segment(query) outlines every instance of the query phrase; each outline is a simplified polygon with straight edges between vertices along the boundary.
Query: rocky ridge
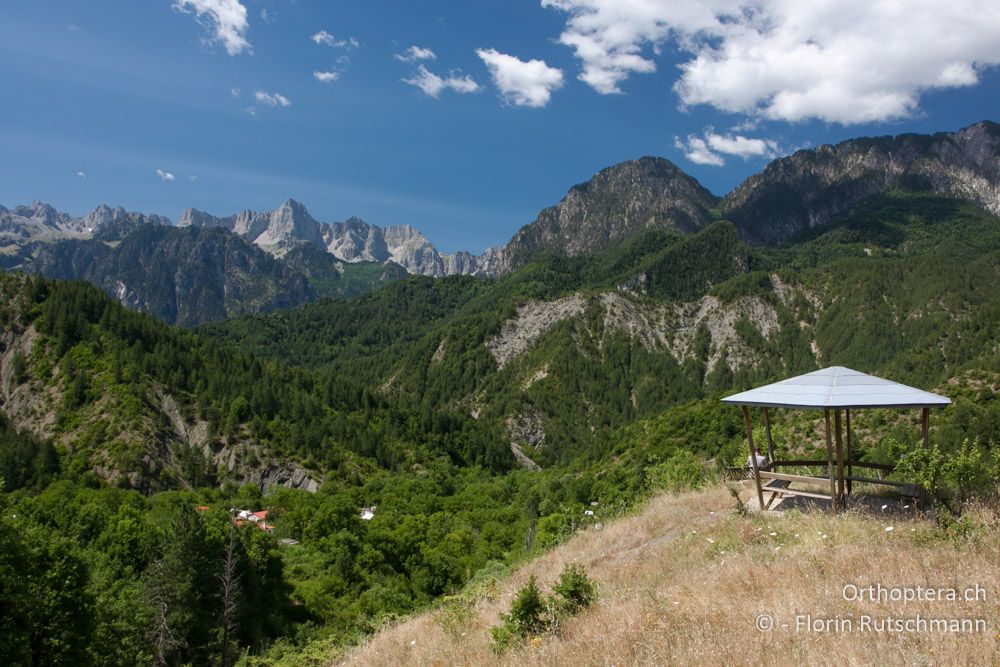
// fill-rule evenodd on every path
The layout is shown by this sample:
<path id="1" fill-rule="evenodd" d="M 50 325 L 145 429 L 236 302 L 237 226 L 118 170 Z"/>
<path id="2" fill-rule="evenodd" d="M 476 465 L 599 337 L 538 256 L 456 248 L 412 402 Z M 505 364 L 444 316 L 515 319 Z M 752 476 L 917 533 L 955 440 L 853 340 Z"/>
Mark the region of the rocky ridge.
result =
<path id="1" fill-rule="evenodd" d="M 733 221 L 747 242 L 770 245 L 782 243 L 812 228 L 833 222 L 849 215 L 867 198 L 894 190 L 924 192 L 972 201 L 994 215 L 1000 215 L 1000 125 L 984 120 L 954 133 L 918 134 L 855 139 L 798 152 L 770 163 L 763 172 L 750 177 L 725 197 L 719 209 L 720 216 Z"/>
<path id="2" fill-rule="evenodd" d="M 24 243 L 34 241 L 50 242 L 65 239 L 80 239 L 99 238 L 103 240 L 117 240 L 140 225 L 148 224 L 169 225 L 170 219 L 159 215 L 128 212 L 122 207 L 112 208 L 103 204 L 87 215 L 79 218 L 58 211 L 50 205 L 36 200 L 30 205 L 10 209 L 0 206 L 0 242 Z"/>
<path id="3" fill-rule="evenodd" d="M 546 251 L 569 256 L 593 253 L 609 248 L 650 229 L 666 229 L 683 232 L 695 232 L 713 219 L 711 209 L 719 199 L 667 159 L 652 157 L 644 157 L 621 163 L 598 172 L 589 181 L 572 187 L 560 203 L 542 211 L 534 222 L 521 228 L 501 251 L 503 259 L 497 263 L 501 273 L 521 266 L 537 254 Z"/>
<path id="4" fill-rule="evenodd" d="M 563 321 L 580 317 L 591 307 L 599 308 L 602 339 L 620 331 L 649 350 L 667 352 L 680 364 L 694 356 L 695 340 L 700 328 L 704 327 L 710 337 L 709 354 L 706 360 L 706 369 L 709 373 L 723 357 L 734 370 L 753 362 L 754 354 L 744 343 L 737 329 L 739 320 L 747 320 L 765 339 L 778 328 L 778 315 L 775 307 L 759 296 L 743 296 L 732 302 L 725 302 L 715 296 L 707 295 L 693 301 L 677 303 L 652 303 L 627 291 L 606 291 L 591 297 L 578 293 L 552 301 L 531 301 L 519 307 L 515 316 L 505 322 L 497 335 L 486 341 L 485 345 L 501 370 L 509 365 L 522 354 L 531 350 L 539 339 Z M 787 306 L 800 292 L 818 313 L 822 307 L 817 298 L 801 286 L 790 286 L 774 274 L 771 278 L 772 288 L 777 298 Z M 547 368 L 528 370 L 524 382 L 524 389 L 547 377 Z"/>
<path id="5" fill-rule="evenodd" d="M 266 212 L 247 211 L 221 218 L 190 208 L 183 211 L 177 226 L 221 227 L 241 236 L 273 255 L 280 257 L 296 246 L 307 244 L 321 248 L 342 261 L 351 263 L 364 262 L 393 262 L 405 268 L 409 273 L 439 277 L 447 275 L 495 275 L 499 271 L 494 267 L 496 250 L 492 248 L 479 257 L 463 251 L 452 256 L 440 253 L 420 231 L 410 225 L 393 225 L 382 228 L 354 216 L 342 222 L 322 223 L 314 219 L 302 204 L 288 198 L 277 210 Z"/>
<path id="6" fill-rule="evenodd" d="M 480 256 L 465 251 L 442 255 L 420 231 L 409 225 L 375 226 L 355 217 L 340 222 L 320 223 L 299 203 L 290 198 L 273 211 L 258 212 L 247 210 L 222 218 L 189 207 L 181 214 L 178 226 L 225 228 L 279 258 L 303 244 L 319 248 L 345 262 L 395 262 L 412 274 L 502 276 L 524 265 L 542 252 L 573 257 L 610 249 L 651 229 L 693 233 L 720 219 L 732 220 L 745 242 L 776 246 L 814 228 L 845 218 L 870 197 L 902 189 L 970 200 L 993 214 L 1000 214 L 1000 125 L 985 120 L 953 133 L 860 138 L 800 151 L 772 162 L 720 200 L 670 161 L 652 156 L 624 162 L 597 172 L 589 181 L 572 187 L 557 205 L 542 210 L 534 221 L 518 230 L 506 245 L 489 248 Z M 170 224 L 165 217 L 132 213 L 102 205 L 83 218 L 74 218 L 40 202 L 10 210 L 0 207 L 0 244 L 75 239 L 119 240 L 145 223 Z"/>

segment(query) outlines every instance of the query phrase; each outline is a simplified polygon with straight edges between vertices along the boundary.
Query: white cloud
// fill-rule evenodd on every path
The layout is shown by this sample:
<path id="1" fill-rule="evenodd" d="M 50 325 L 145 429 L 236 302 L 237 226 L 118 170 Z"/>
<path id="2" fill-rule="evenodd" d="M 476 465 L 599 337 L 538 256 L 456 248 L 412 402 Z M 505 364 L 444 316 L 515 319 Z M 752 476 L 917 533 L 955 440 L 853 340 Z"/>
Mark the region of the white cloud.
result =
<path id="1" fill-rule="evenodd" d="M 160 177 L 162 181 L 167 182 L 171 182 L 175 180 L 174 174 L 168 171 L 161 169 L 156 169 L 156 174 Z"/>
<path id="2" fill-rule="evenodd" d="M 197 182 L 199 179 L 200 178 L 196 175 L 193 175 L 189 176 L 189 181 L 193 182 Z"/>
<path id="3" fill-rule="evenodd" d="M 442 77 L 428 70 L 422 63 L 410 78 L 404 79 L 403 82 L 418 88 L 425 94 L 437 99 L 444 90 L 450 90 L 459 94 L 477 93 L 481 88 L 478 83 L 469 76 L 464 76 L 459 72 L 450 73 L 447 77 Z"/>
<path id="4" fill-rule="evenodd" d="M 423 60 L 435 60 L 437 57 L 432 49 L 419 47 L 415 45 L 411 45 L 407 50 L 402 53 L 398 53 L 394 55 L 395 59 L 404 62 L 415 62 Z"/>
<path id="5" fill-rule="evenodd" d="M 771 139 L 753 138 L 733 133 L 721 134 L 716 133 L 710 128 L 706 128 L 703 138 L 688 134 L 686 142 L 675 136 L 674 146 L 683 151 L 688 159 L 697 164 L 716 166 L 724 166 L 725 160 L 724 155 L 734 156 L 746 160 L 753 157 L 774 158 L 781 154 L 781 149 L 778 143 Z"/>
<path id="6" fill-rule="evenodd" d="M 318 45 L 323 45 L 332 46 L 335 41 L 333 35 L 324 30 L 321 30 L 310 37 L 311 40 Z"/>
<path id="7" fill-rule="evenodd" d="M 719 135 L 709 129 L 705 135 L 707 145 L 717 152 L 735 156 L 745 159 L 752 157 L 775 157 L 779 154 L 780 149 L 776 141 L 770 139 L 752 138 L 736 134 Z"/>
<path id="8" fill-rule="evenodd" d="M 87 178 L 87 174 L 84 171 L 80 170 L 76 172 L 76 176 L 85 179 Z"/>
<path id="9" fill-rule="evenodd" d="M 687 139 L 687 143 L 682 142 L 679 137 L 675 137 L 674 147 L 678 149 L 684 151 L 685 157 L 695 164 L 721 167 L 725 165 L 725 161 L 723 157 L 710 149 L 704 139 L 689 135 Z"/>
<path id="10" fill-rule="evenodd" d="M 246 7 L 241 4 L 240 0 L 175 0 L 173 7 L 176 11 L 187 13 L 193 12 L 198 19 L 209 24 L 214 34 L 214 40 L 221 42 L 230 55 L 237 55 L 245 51 L 250 51 L 251 46 L 246 38 L 245 34 L 249 26 Z"/>
<path id="11" fill-rule="evenodd" d="M 910 0 L 903 2 L 860 0 L 594 0 L 542 0 L 542 5 L 570 15 L 558 41 L 573 48 L 583 67 L 579 78 L 601 93 L 620 93 L 619 84 L 633 73 L 655 71 L 654 56 L 667 41 L 691 56 L 680 65 L 681 75 L 674 87 L 684 105 L 707 104 L 724 111 L 771 120 L 797 121 L 815 119 L 845 124 L 881 121 L 910 116 L 918 110 L 920 96 L 927 90 L 975 85 L 986 68 L 1000 64 L 1000 12 L 982 0 Z"/>
<path id="12" fill-rule="evenodd" d="M 242 94 L 241 88 L 237 87 L 232 87 L 230 91 L 232 97 L 236 98 L 240 98 Z"/>
<path id="13" fill-rule="evenodd" d="M 308 38 L 318 45 L 323 45 L 335 48 L 357 48 L 360 44 L 356 38 L 352 37 L 344 39 L 337 39 L 331 34 L 325 30 L 321 30 Z"/>
<path id="14" fill-rule="evenodd" d="M 261 90 L 257 90 L 254 95 L 257 102 L 273 107 L 290 107 L 292 102 L 278 92 L 271 93 Z"/>
<path id="15" fill-rule="evenodd" d="M 523 61 L 513 56 L 501 53 L 493 49 L 477 49 L 476 53 L 486 65 L 504 101 L 518 106 L 543 107 L 550 101 L 551 93 L 563 86 L 563 75 L 560 69 L 550 67 L 542 60 Z"/>
<path id="16" fill-rule="evenodd" d="M 313 74 L 314 78 L 323 83 L 328 83 L 338 80 L 341 74 L 339 71 L 332 70 L 330 71 L 314 71 Z"/>

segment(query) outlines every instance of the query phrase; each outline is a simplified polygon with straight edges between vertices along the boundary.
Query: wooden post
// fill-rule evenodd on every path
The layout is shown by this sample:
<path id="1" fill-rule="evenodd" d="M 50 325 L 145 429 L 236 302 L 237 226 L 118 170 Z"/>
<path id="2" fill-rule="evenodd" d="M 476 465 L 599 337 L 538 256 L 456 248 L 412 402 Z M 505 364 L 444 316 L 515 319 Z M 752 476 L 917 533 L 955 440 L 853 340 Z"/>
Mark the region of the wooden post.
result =
<path id="1" fill-rule="evenodd" d="M 842 503 L 845 491 L 844 484 L 844 464 L 843 449 L 841 412 L 839 409 L 835 411 L 835 438 L 837 462 L 837 469 L 838 481 L 837 485 L 838 499 L 838 503 Z"/>
<path id="2" fill-rule="evenodd" d="M 929 407 L 923 407 L 921 414 L 921 424 L 923 448 L 926 450 L 929 446 Z M 924 489 L 921 485 L 920 492 L 920 496 L 918 500 L 918 506 L 922 511 L 926 503 L 926 494 Z"/>
<path id="3" fill-rule="evenodd" d="M 847 473 L 848 477 L 847 484 L 847 492 L 849 496 L 853 491 L 851 478 L 853 475 L 852 465 L 853 457 L 852 438 L 851 429 L 850 410 L 845 408 L 847 446 Z"/>
<path id="4" fill-rule="evenodd" d="M 830 422 L 830 413 L 829 409 L 824 409 L 825 425 L 825 433 L 827 452 L 828 476 L 830 489 L 831 511 L 837 513 L 837 502 L 835 484 L 836 479 L 833 466 L 833 457 L 831 433 Z"/>
<path id="5" fill-rule="evenodd" d="M 748 441 L 750 453 L 749 457 L 753 471 L 760 511 L 764 510 L 763 498 L 759 473 L 755 452 L 755 448 L 753 440 L 752 430 L 748 407 L 744 405 L 742 407 L 745 425 Z"/>
<path id="6" fill-rule="evenodd" d="M 775 460 L 773 442 L 768 408 L 764 406 L 763 410 L 768 451 L 768 459 L 772 466 L 772 471 L 774 471 L 773 464 Z"/>

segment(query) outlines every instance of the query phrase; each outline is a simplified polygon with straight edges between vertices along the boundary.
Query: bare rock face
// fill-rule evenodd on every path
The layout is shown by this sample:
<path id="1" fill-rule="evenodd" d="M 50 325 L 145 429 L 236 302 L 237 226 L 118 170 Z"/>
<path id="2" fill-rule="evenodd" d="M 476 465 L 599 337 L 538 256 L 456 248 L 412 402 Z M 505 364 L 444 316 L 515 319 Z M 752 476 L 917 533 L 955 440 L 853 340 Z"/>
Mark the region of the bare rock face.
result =
<path id="1" fill-rule="evenodd" d="M 504 249 L 503 270 L 518 268 L 539 253 L 547 251 L 569 256 L 591 253 L 607 249 L 650 229 L 668 229 L 685 232 L 696 231 L 712 220 L 711 208 L 717 203 L 717 198 L 673 164 L 663 158 L 645 157 L 638 160 L 625 162 L 603 170 L 586 183 L 573 187 L 559 204 L 542 211 L 534 222 L 520 229 Z"/>
<path id="2" fill-rule="evenodd" d="M 510 268 L 508 258 L 503 247 L 495 246 L 486 249 L 482 255 L 473 255 L 465 251 L 460 251 L 450 255 L 441 255 L 445 275 L 466 275 L 495 277 L 509 272 Z"/>
<path id="3" fill-rule="evenodd" d="M 303 243 L 323 245 L 320 223 L 313 219 L 304 206 L 289 198 L 277 210 L 260 213 L 248 210 L 223 218 L 219 218 L 195 209 L 186 209 L 182 214 L 177 226 L 222 227 L 244 238 L 272 254 L 280 257 L 294 247 Z"/>
<path id="4" fill-rule="evenodd" d="M 666 159 L 647 157 L 614 166 L 597 173 L 589 182 L 573 187 L 559 204 L 541 212 L 535 222 L 520 229 L 506 246 L 488 248 L 481 256 L 462 251 L 449 255 L 442 254 L 416 229 L 409 225 L 378 227 L 355 217 L 342 222 L 275 225 L 276 212 L 259 214 L 248 211 L 228 218 L 218 218 L 190 209 L 181 216 L 180 225 L 224 226 L 275 255 L 296 242 L 314 242 L 313 224 L 317 225 L 320 243 L 327 251 L 346 262 L 374 261 L 378 262 L 393 261 L 406 268 L 409 273 L 433 276 L 457 275 L 500 276 L 520 267 L 542 251 L 572 256 L 604 250 L 650 229 L 670 229 L 686 232 L 696 231 L 712 220 L 711 209 L 718 199 Z M 290 200 L 282 207 L 300 206 Z"/>
<path id="5" fill-rule="evenodd" d="M 507 363 L 534 345 L 537 340 L 562 320 L 581 315 L 587 306 L 587 299 L 578 293 L 558 300 L 549 302 L 530 302 L 518 308 L 516 317 L 504 324 L 500 332 L 486 343 L 488 349 L 496 361 L 499 368 L 503 368 Z"/>
<path id="6" fill-rule="evenodd" d="M 895 190 L 922 192 L 971 200 L 993 214 L 1000 214 L 1000 125 L 983 121 L 955 133 L 854 139 L 835 145 L 825 145 L 773 161 L 762 173 L 750 177 L 725 198 L 721 207 L 721 217 L 732 220 L 748 242 L 770 245 L 781 243 L 813 227 L 829 223 L 851 214 L 862 201 L 869 197 Z"/>
<path id="7" fill-rule="evenodd" d="M 89 214 L 79 219 L 58 211 L 48 204 L 36 201 L 29 206 L 17 206 L 12 211 L 0 206 L 0 242 L 12 242 L 21 244 L 29 242 L 51 242 L 66 239 L 82 239 L 117 240 L 138 227 L 146 224 L 169 225 L 171 220 L 163 216 L 153 214 L 149 215 L 133 212 L 126 212 L 122 207 L 112 208 L 103 204 Z"/>
<path id="8" fill-rule="evenodd" d="M 324 249 L 339 260 L 350 263 L 367 262 L 393 262 L 405 268 L 408 273 L 438 277 L 457 274 L 478 275 L 496 275 L 496 250 L 492 249 L 480 257 L 465 252 L 443 256 L 420 231 L 409 225 L 396 225 L 383 228 L 355 217 L 339 222 L 321 223 L 312 218 L 301 204 L 290 199 L 275 211 L 258 213 L 250 210 L 222 218 L 193 209 L 184 210 L 178 226 L 222 227 L 244 238 L 273 255 L 281 257 L 294 248 L 306 244 Z"/>
<path id="9" fill-rule="evenodd" d="M 244 481 L 258 486 L 263 493 L 271 487 L 276 486 L 299 489 L 314 493 L 319 490 L 322 482 L 309 471 L 297 464 L 286 462 L 281 463 L 273 462 L 269 465 L 249 471 Z"/>
<path id="10" fill-rule="evenodd" d="M 343 222 L 335 222 L 325 227 L 323 231 L 323 242 L 328 252 L 345 261 L 352 262 L 368 261 L 377 262 L 383 262 L 389 260 L 390 254 L 381 228 L 371 225 L 356 217 L 352 217 Z"/>

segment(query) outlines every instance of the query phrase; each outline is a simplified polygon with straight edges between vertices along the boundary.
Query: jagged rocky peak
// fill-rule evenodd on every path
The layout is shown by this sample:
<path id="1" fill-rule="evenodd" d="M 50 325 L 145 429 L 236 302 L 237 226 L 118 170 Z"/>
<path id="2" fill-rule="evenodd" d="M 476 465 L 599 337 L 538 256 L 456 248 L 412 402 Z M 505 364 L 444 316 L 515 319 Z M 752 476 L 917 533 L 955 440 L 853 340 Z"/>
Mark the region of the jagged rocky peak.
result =
<path id="1" fill-rule="evenodd" d="M 192 208 L 186 208 L 181 214 L 177 223 L 179 227 L 190 226 L 208 227 L 213 226 L 224 226 L 221 219 L 205 212 Z"/>
<path id="2" fill-rule="evenodd" d="M 355 215 L 342 222 L 335 222 L 324 227 L 323 234 L 323 244 L 329 252 L 338 258 L 348 262 L 372 261 L 377 262 L 383 262 L 389 260 L 391 255 L 382 229 L 374 225 L 370 225 Z"/>
<path id="3" fill-rule="evenodd" d="M 322 245 L 320 225 L 308 212 L 303 205 L 289 198 L 277 209 L 269 214 L 266 226 L 263 231 L 254 241 L 263 248 L 271 250 L 277 254 L 281 254 L 297 244 L 305 242 L 317 245 Z"/>
<path id="4" fill-rule="evenodd" d="M 861 202 L 872 196 L 898 190 L 922 192 L 970 200 L 994 214 L 1000 214 L 1000 126 L 984 121 L 955 132 L 930 135 L 905 134 L 896 136 L 851 139 L 834 145 L 824 145 L 773 161 L 760 173 L 748 178 L 725 198 L 721 207 L 722 216 L 732 220 L 746 239 L 754 243 L 775 244 L 791 239 L 812 227 L 829 223 L 852 213 Z"/>
<path id="5" fill-rule="evenodd" d="M 60 212 L 50 205 L 35 199 L 30 205 L 19 205 L 15 207 L 11 213 L 18 217 L 28 219 L 45 226 L 55 228 L 72 224 L 74 218 L 68 214 Z"/>
<path id="6" fill-rule="evenodd" d="M 59 211 L 44 202 L 36 200 L 30 205 L 18 205 L 11 210 L 3 209 L 0 213 L 0 238 L 20 243 L 31 241 L 50 241 L 62 238 L 84 238 L 88 235 L 81 220 Z"/>
<path id="7" fill-rule="evenodd" d="M 542 211 L 533 223 L 521 228 L 506 247 L 507 263 L 515 269 L 543 250 L 571 256 L 596 252 L 612 247 L 649 229 L 671 229 L 688 232 L 698 230 L 713 218 L 711 211 L 719 199 L 667 159 L 653 157 L 644 157 L 618 164 L 598 172 L 588 182 L 572 187 L 560 203 Z"/>
<path id="8" fill-rule="evenodd" d="M 126 212 L 124 208 L 119 206 L 113 209 L 109 206 L 105 204 L 101 204 L 90 213 L 84 216 L 83 220 L 87 227 L 92 229 L 99 227 L 112 221 L 126 216 Z"/>
<path id="9" fill-rule="evenodd" d="M 104 241 L 117 240 L 139 227 L 147 224 L 170 225 L 170 219 L 159 215 L 128 212 L 122 207 L 112 208 L 104 203 L 80 219 L 59 211 L 51 206 L 36 200 L 29 206 L 17 206 L 11 211 L 0 208 L 0 236 L 22 243 L 35 241 L 48 242 L 63 239 L 85 239 L 92 238 Z"/>
<path id="10" fill-rule="evenodd" d="M 243 237 L 274 255 L 281 256 L 298 244 L 307 243 L 322 245 L 322 235 L 319 223 L 308 212 L 304 205 L 290 198 L 273 211 L 258 212 L 248 209 L 226 217 L 219 217 L 191 208 L 185 210 L 180 217 L 179 226 L 223 227 Z"/>

